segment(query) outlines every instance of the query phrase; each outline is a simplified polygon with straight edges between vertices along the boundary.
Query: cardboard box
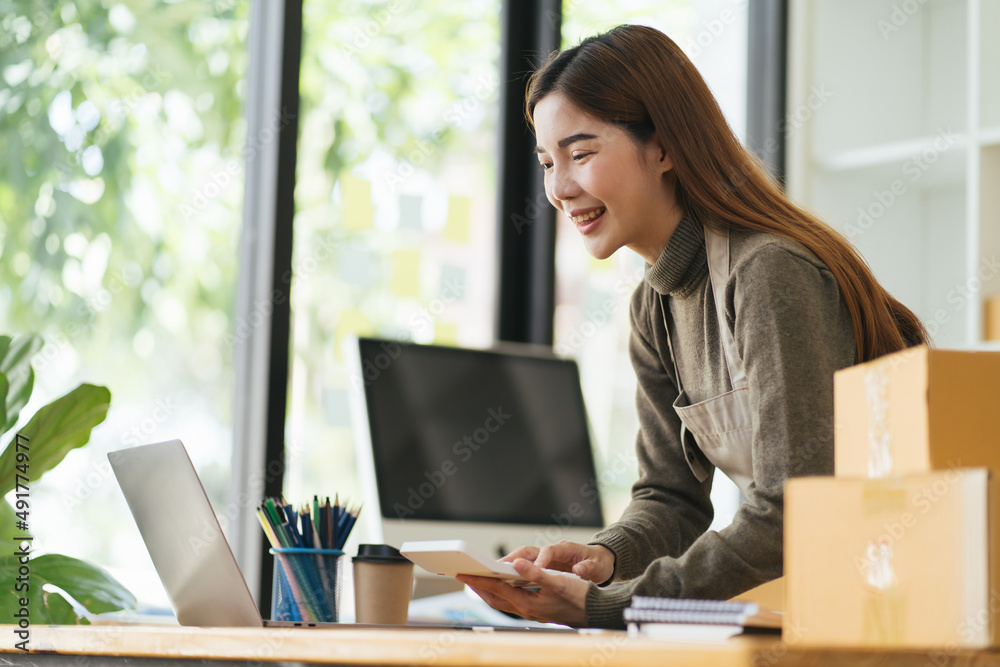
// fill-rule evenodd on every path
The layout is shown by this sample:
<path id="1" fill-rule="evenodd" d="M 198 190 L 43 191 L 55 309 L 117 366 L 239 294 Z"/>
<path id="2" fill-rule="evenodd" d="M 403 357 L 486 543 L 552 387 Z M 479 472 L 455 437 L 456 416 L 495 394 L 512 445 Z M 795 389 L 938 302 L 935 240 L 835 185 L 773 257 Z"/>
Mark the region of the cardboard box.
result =
<path id="1" fill-rule="evenodd" d="M 878 480 L 819 477 L 790 479 L 785 492 L 785 572 L 787 591 L 787 613 L 783 632 L 785 641 L 805 645 L 933 648 L 954 650 L 959 647 L 979 648 L 1000 645 L 998 622 L 1000 607 L 1000 520 L 996 482 L 989 470 L 980 468 L 947 471 Z"/>
<path id="2" fill-rule="evenodd" d="M 984 338 L 988 341 L 1000 341 L 1000 294 L 996 294 L 987 298 L 985 308 L 985 333 Z"/>
<path id="3" fill-rule="evenodd" d="M 835 372 L 835 471 L 837 476 L 883 477 L 895 474 L 918 473 L 955 467 L 984 467 L 1000 471 L 1000 352 L 940 350 L 920 346 Z"/>

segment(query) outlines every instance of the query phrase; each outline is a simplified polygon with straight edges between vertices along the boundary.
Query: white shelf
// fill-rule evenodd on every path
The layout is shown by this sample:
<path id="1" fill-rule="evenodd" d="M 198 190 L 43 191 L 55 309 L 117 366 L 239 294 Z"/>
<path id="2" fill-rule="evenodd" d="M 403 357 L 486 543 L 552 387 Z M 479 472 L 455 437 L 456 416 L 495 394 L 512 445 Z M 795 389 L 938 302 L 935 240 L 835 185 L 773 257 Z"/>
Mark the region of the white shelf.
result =
<path id="1" fill-rule="evenodd" d="M 983 126 L 1000 126 L 1000 69 L 996 66 L 1000 61 L 1000 41 L 995 30 L 1000 24 L 1000 0 L 978 0 L 979 17 L 980 63 L 979 81 L 980 121 Z"/>
<path id="2" fill-rule="evenodd" d="M 962 133 L 967 129 L 966 77 L 954 74 L 962 70 L 965 54 L 966 2 L 950 0 L 921 0 L 909 14 L 899 15 L 899 0 L 801 0 L 796 4 L 807 12 L 808 40 L 801 40 L 789 59 L 806 58 L 809 80 L 803 92 L 818 88 L 826 91 L 825 102 L 812 113 L 810 143 L 815 151 L 828 155 L 848 150 L 907 141 L 915 137 L 933 136 L 943 128 Z M 808 101 L 808 95 L 802 95 L 793 109 Z"/>
<path id="3" fill-rule="evenodd" d="M 980 147 L 991 147 L 1000 145 L 1000 126 L 981 128 L 978 134 L 978 143 Z"/>
<path id="4" fill-rule="evenodd" d="M 788 114 L 807 105 L 816 87 L 826 87 L 830 100 L 813 111 L 811 119 L 788 135 L 788 192 L 794 199 L 849 235 L 885 287 L 924 319 L 939 346 L 1000 350 L 1000 344 L 982 341 L 984 295 L 1000 292 L 1000 275 L 979 280 L 985 261 L 1000 253 L 1000 38 L 1000 0 L 928 0 L 907 4 L 894 0 L 792 0 L 789 17 Z"/>
<path id="5" fill-rule="evenodd" d="M 948 152 L 959 152 L 968 146 L 968 136 L 962 133 L 950 133 L 942 131 L 939 135 L 851 149 L 823 156 L 814 156 L 814 160 L 821 169 L 832 172 L 845 171 L 888 165 L 904 164 L 912 159 L 921 157 L 926 153 L 941 155 Z M 998 138 L 1000 138 L 1000 128 L 998 128 Z"/>

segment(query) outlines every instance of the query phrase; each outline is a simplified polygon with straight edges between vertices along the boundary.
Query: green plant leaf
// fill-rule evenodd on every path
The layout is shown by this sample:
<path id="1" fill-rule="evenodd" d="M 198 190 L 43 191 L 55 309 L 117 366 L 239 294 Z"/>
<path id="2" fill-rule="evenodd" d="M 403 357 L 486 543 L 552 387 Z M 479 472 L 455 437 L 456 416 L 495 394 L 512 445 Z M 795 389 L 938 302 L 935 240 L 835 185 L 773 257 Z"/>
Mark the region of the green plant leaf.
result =
<path id="1" fill-rule="evenodd" d="M 10 550 L 0 556 L 0 584 L 7 593 L 0 592 L 0 618 L 17 619 L 14 615 L 21 609 L 21 598 L 27 598 L 29 621 L 33 623 L 69 624 L 87 622 L 79 619 L 73 605 L 64 598 L 63 593 L 77 602 L 90 613 L 97 614 L 134 607 L 136 603 L 134 595 L 102 568 L 82 560 L 59 554 L 47 554 L 30 558 L 25 566 L 28 570 L 27 580 L 18 580 L 20 563 L 15 553 L 19 544 L 10 538 L 25 532 L 15 530 L 15 516 L 13 508 L 0 498 L 0 530 L 7 544 L 13 545 Z M 51 584 L 63 592 L 42 590 L 45 584 Z M 28 590 L 15 590 L 25 582 Z"/>
<path id="2" fill-rule="evenodd" d="M 31 595 L 28 608 L 32 623 L 47 624 L 79 624 L 81 620 L 72 606 L 62 595 L 55 591 L 46 591 L 41 589 L 42 582 L 35 577 L 31 576 Z"/>
<path id="3" fill-rule="evenodd" d="M 7 420 L 7 409 L 6 407 L 9 384 L 6 375 L 0 373 L 0 436 L 7 430 L 2 426 Z"/>
<path id="4" fill-rule="evenodd" d="M 29 481 L 35 480 L 59 463 L 70 450 L 87 444 L 92 430 L 106 418 L 110 403 L 110 392 L 106 387 L 87 384 L 82 384 L 74 390 L 41 408 L 18 433 L 28 438 L 30 457 L 28 475 Z M 8 446 L 0 455 L 0 496 L 6 495 L 15 485 L 15 446 Z"/>
<path id="5" fill-rule="evenodd" d="M 42 348 L 43 340 L 34 334 L 20 336 L 12 341 L 4 335 L 5 341 L 0 341 L 0 372 L 7 377 L 8 389 L 3 403 L 5 411 L 0 428 L 0 435 L 16 425 L 21 409 L 28 403 L 33 387 L 34 375 L 31 365 L 31 358 Z"/>
<path id="6" fill-rule="evenodd" d="M 136 599 L 134 595 L 102 568 L 82 560 L 59 554 L 46 554 L 30 560 L 31 576 L 44 583 L 49 583 L 59 588 L 93 614 L 97 614 L 135 607 Z"/>
<path id="7" fill-rule="evenodd" d="M 46 582 L 33 575 L 33 560 L 24 565 L 30 572 L 19 580 L 19 568 L 22 564 L 12 555 L 5 555 L 0 558 L 0 582 L 8 584 L 0 595 L 0 615 L 16 623 L 21 618 L 26 618 L 30 624 L 75 624 L 81 622 L 71 604 L 61 595 L 54 591 L 44 591 L 42 587 Z M 22 608 L 22 601 L 27 601 L 27 606 Z"/>
<path id="8" fill-rule="evenodd" d="M 13 539 L 16 536 L 24 535 L 24 531 L 16 531 L 16 519 L 15 510 L 6 500 L 0 499 L 0 540 L 6 545 L 10 545 L 14 544 Z"/>

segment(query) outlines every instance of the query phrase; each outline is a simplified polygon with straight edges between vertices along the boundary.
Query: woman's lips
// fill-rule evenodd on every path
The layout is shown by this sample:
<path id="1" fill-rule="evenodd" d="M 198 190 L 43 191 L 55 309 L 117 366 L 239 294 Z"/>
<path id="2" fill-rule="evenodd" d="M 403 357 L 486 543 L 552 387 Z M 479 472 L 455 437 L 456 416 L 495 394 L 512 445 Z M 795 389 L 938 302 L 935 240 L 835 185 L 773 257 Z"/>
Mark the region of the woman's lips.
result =
<path id="1" fill-rule="evenodd" d="M 602 209 L 600 214 L 591 219 L 581 222 L 575 222 L 577 228 L 580 233 L 585 235 L 593 231 L 603 218 L 606 212 L 606 209 Z"/>

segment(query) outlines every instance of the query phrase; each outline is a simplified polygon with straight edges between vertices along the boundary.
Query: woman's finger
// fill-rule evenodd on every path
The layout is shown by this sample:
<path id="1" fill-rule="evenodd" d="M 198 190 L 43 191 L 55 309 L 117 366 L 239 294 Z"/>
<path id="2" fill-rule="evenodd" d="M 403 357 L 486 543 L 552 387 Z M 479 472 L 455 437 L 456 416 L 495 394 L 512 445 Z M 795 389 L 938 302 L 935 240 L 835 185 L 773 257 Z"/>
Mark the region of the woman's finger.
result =
<path id="1" fill-rule="evenodd" d="M 512 586 L 498 579 L 465 575 L 455 577 L 460 581 L 468 585 L 483 599 L 491 606 L 502 611 L 523 615 L 520 610 L 526 602 L 527 592 Z"/>
<path id="2" fill-rule="evenodd" d="M 511 613 L 517 613 L 513 606 L 509 604 L 506 600 L 474 586 L 470 585 L 469 588 L 488 604 L 492 608 Z"/>
<path id="3" fill-rule="evenodd" d="M 502 562 L 511 562 L 518 558 L 523 558 L 531 561 L 535 561 L 539 554 L 539 548 L 534 546 L 523 546 L 514 550 L 514 551 L 499 559 Z"/>
<path id="4" fill-rule="evenodd" d="M 578 576 L 589 581 L 593 579 L 595 573 L 598 569 L 598 564 L 591 559 L 586 559 L 573 566 L 572 571 L 574 573 Z"/>

